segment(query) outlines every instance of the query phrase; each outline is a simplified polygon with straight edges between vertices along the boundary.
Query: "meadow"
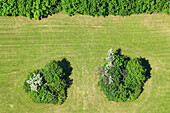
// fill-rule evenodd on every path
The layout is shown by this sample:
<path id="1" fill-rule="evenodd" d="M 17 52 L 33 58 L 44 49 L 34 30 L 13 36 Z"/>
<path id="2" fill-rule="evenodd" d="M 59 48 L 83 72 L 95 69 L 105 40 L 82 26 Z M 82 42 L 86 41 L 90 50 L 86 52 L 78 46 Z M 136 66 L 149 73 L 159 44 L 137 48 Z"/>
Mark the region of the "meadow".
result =
<path id="1" fill-rule="evenodd" d="M 170 107 L 169 103 L 170 99 L 170 34 L 170 16 L 162 13 L 149 15 L 147 14 L 132 15 L 123 17 L 119 16 L 95 17 L 82 15 L 76 15 L 71 17 L 65 14 L 56 14 L 40 20 L 32 20 L 25 17 L 0 17 L 0 112 L 3 113 L 100 113 L 107 113 L 111 112 L 120 113 L 118 112 L 129 113 L 166 113 L 170 112 Z M 149 60 L 152 69 L 151 72 L 151 78 L 144 84 L 144 90 L 137 100 L 130 102 L 120 103 L 108 101 L 97 85 L 99 80 L 96 71 L 96 67 L 103 64 L 102 59 L 110 48 L 114 50 L 120 48 L 122 49 L 122 53 L 131 57 L 143 57 Z M 72 74 L 69 78 L 73 79 L 73 83 L 68 90 L 68 96 L 66 100 L 62 105 L 58 105 L 34 103 L 26 94 L 23 89 L 23 84 L 28 73 L 45 66 L 50 60 L 60 60 L 65 57 L 70 62 L 73 69 Z"/>

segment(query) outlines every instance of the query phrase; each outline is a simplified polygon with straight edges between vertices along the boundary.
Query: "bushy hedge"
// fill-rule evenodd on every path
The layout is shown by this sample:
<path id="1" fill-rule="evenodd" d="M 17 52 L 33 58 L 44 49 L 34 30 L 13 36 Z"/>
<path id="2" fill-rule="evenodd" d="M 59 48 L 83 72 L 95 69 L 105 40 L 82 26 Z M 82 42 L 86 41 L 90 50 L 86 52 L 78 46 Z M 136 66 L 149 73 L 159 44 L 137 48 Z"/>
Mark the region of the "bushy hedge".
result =
<path id="1" fill-rule="evenodd" d="M 50 14 L 54 14 L 60 11 L 61 11 L 61 0 L 0 0 L 0 16 L 27 16 L 29 18 L 34 18 L 36 19 L 48 16 Z"/>
<path id="2" fill-rule="evenodd" d="M 118 50 L 114 53 L 112 49 L 110 49 L 106 55 L 106 57 L 104 60 L 105 62 L 103 66 L 99 68 L 100 82 L 99 80 L 98 85 L 101 89 L 108 99 L 109 101 L 124 102 L 128 101 L 132 101 L 138 98 L 141 93 L 143 89 L 142 88 L 144 84 L 144 83 L 150 76 L 150 72 L 151 68 L 149 62 L 143 58 L 138 58 L 130 59 L 129 57 L 122 55 L 120 50 Z"/>
<path id="3" fill-rule="evenodd" d="M 65 59 L 62 60 L 57 62 L 54 60 L 48 63 L 44 68 L 36 70 L 33 72 L 28 74 L 27 79 L 25 80 L 23 88 L 31 99 L 35 102 L 42 103 L 43 103 L 62 104 L 65 100 L 67 95 L 67 89 L 69 86 L 71 82 L 72 81 L 68 78 L 71 73 L 72 69 L 70 66 L 69 62 Z M 67 72 L 66 70 L 67 68 Z M 69 70 L 69 74 L 68 72 Z"/>
<path id="4" fill-rule="evenodd" d="M 0 0 L 0 16 L 26 16 L 30 18 L 32 18 L 39 19 L 43 17 L 47 17 L 47 15 L 57 13 L 62 10 L 63 10 L 69 15 L 73 15 L 79 13 L 79 14 L 83 14 L 95 16 L 119 15 L 123 16 L 133 14 L 145 13 L 150 14 L 154 12 L 162 12 L 168 14 L 170 14 L 170 0 Z"/>
<path id="5" fill-rule="evenodd" d="M 111 15 L 119 15 L 123 16 L 133 14 L 145 13 L 150 14 L 154 12 L 163 12 L 167 14 L 169 14 L 170 12 L 170 1 L 168 0 L 62 0 L 62 4 L 63 10 L 69 14 L 69 15 L 73 15 L 78 13 L 83 14 L 91 15 L 96 16 L 106 16 L 110 14 Z"/>

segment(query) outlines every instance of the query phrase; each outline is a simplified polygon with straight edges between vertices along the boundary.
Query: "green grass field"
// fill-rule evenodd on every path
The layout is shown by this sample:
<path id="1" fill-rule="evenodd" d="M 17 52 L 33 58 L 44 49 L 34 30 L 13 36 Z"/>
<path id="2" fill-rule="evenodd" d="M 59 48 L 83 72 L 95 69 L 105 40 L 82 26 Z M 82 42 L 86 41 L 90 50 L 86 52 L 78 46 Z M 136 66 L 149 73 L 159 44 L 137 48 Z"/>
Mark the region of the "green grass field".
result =
<path id="1" fill-rule="evenodd" d="M 121 112 L 138 113 L 138 112 L 145 113 L 166 113 L 170 112 L 170 32 L 170 16 L 163 14 L 154 14 L 150 15 L 144 14 L 121 17 L 120 16 L 96 17 L 77 15 L 70 17 L 65 14 L 57 14 L 41 20 L 39 21 L 31 20 L 26 17 L 0 17 L 0 112 L 3 113 L 68 113 L 117 113 Z M 145 83 L 143 92 L 136 101 L 127 103 L 119 103 L 108 101 L 97 85 L 98 79 L 96 72 L 96 67 L 102 65 L 102 59 L 110 48 L 114 50 L 121 48 L 123 54 L 127 55 L 133 58 L 141 56 L 146 58 L 150 63 L 152 68 L 151 73 L 151 78 Z M 23 83 L 28 73 L 36 69 L 43 67 L 51 60 L 60 60 L 63 58 L 67 58 L 73 68 L 72 75 L 69 77 L 73 79 L 73 83 L 68 90 L 68 96 L 63 105 L 41 104 L 32 102 L 30 98 L 26 94 L 23 89 Z"/>

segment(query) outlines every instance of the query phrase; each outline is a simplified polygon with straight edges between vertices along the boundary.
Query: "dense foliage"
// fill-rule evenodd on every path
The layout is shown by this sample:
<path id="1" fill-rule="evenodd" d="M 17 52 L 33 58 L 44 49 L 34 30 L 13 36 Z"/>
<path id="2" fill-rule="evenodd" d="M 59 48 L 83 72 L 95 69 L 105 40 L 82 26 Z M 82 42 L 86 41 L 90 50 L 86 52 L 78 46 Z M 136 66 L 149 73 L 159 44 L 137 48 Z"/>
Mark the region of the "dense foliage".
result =
<path id="1" fill-rule="evenodd" d="M 48 16 L 49 14 L 53 14 L 58 12 L 61 11 L 61 1 L 59 0 L 0 0 L 0 16 L 26 16 L 30 18 L 40 19 L 40 18 Z"/>
<path id="2" fill-rule="evenodd" d="M 143 66 L 144 59 L 140 58 L 138 58 L 130 59 L 129 57 L 122 55 L 120 50 L 118 50 L 114 53 L 112 49 L 110 49 L 106 55 L 104 66 L 100 67 L 99 70 L 100 80 L 97 84 L 101 87 L 101 91 L 105 94 L 109 101 L 115 101 L 119 102 L 132 101 L 138 98 L 142 91 L 142 86 L 143 88 L 144 82 L 151 76 L 146 72 L 150 71 L 150 68 L 145 68 L 148 66 L 144 65 Z"/>
<path id="3" fill-rule="evenodd" d="M 35 102 L 44 103 L 61 104 L 65 101 L 66 97 L 67 96 L 66 91 L 69 85 L 68 76 L 66 70 L 65 72 L 66 67 L 70 72 L 71 75 L 72 68 L 67 66 L 64 64 L 66 60 L 64 58 L 64 60 L 56 62 L 55 60 L 52 61 L 47 64 L 46 65 L 45 67 L 39 70 L 35 70 L 33 73 L 29 73 L 27 77 L 27 79 L 24 83 L 24 89 L 30 98 Z"/>
<path id="4" fill-rule="evenodd" d="M 90 15 L 97 16 L 105 16 L 110 14 L 111 15 L 119 15 L 123 16 L 133 14 L 145 13 L 150 14 L 154 12 L 163 12 L 167 14 L 169 14 L 170 12 L 170 1 L 168 0 L 62 0 L 62 4 L 63 10 L 69 14 L 69 15 L 73 15 L 77 13 Z"/>
<path id="5" fill-rule="evenodd" d="M 170 0 L 0 0 L 0 16 L 26 16 L 30 18 L 41 19 L 39 18 L 46 17 L 50 14 L 50 15 L 58 12 L 62 10 L 64 10 L 67 14 L 72 15 L 79 13 L 79 14 L 83 14 L 97 16 L 106 16 L 110 14 L 111 15 L 119 15 L 123 16 L 133 14 L 145 13 L 150 14 L 154 12 L 162 12 L 168 14 L 170 14 Z"/>

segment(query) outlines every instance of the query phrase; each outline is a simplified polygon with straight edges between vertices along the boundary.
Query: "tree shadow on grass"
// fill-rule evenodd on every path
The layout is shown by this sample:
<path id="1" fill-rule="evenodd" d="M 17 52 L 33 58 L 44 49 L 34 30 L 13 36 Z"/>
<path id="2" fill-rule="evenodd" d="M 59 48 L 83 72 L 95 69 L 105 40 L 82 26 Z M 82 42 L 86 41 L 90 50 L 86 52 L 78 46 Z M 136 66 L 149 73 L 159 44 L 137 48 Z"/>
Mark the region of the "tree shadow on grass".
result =
<path id="1" fill-rule="evenodd" d="M 141 61 L 141 65 L 145 68 L 143 69 L 146 69 L 146 73 L 145 74 L 146 80 L 143 82 L 145 82 L 151 77 L 151 73 L 150 73 L 152 69 L 150 63 L 149 65 L 149 60 L 147 60 L 144 58 L 140 57 L 139 60 Z"/>
<path id="2" fill-rule="evenodd" d="M 66 97 L 68 97 L 67 94 L 67 89 L 70 88 L 70 87 L 73 83 L 73 79 L 69 78 L 69 77 L 72 73 L 73 68 L 71 66 L 70 62 L 65 58 L 64 58 L 60 61 L 58 61 L 59 64 L 61 68 L 63 68 L 64 73 L 65 71 L 65 77 L 64 75 L 63 80 L 64 78 L 67 84 L 67 86 L 65 90 L 66 92 Z"/>
<path id="3" fill-rule="evenodd" d="M 146 60 L 145 58 L 139 57 L 141 58 L 138 58 L 141 63 L 141 64 L 144 68 L 145 70 L 146 68 L 145 77 L 146 79 L 145 80 L 141 87 L 141 90 L 139 96 L 136 98 L 137 100 L 143 91 L 144 90 L 143 87 L 146 82 L 150 77 L 151 79 L 151 73 L 150 73 L 152 69 L 150 63 L 149 65 L 149 60 Z"/>

